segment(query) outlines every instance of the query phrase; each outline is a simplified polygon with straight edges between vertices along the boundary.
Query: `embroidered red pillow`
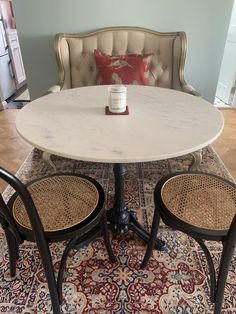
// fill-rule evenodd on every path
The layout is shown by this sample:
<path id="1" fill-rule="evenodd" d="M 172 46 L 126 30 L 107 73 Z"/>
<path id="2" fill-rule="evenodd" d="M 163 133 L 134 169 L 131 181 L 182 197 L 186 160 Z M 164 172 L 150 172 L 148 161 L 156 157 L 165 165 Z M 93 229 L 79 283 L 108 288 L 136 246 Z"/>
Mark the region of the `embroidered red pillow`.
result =
<path id="1" fill-rule="evenodd" d="M 149 85 L 149 68 L 151 59 L 154 53 L 142 54 L 130 54 L 124 55 L 110 56 L 98 50 L 94 50 L 94 53 L 97 71 L 97 85 L 121 84 L 125 84 L 144 85 Z"/>

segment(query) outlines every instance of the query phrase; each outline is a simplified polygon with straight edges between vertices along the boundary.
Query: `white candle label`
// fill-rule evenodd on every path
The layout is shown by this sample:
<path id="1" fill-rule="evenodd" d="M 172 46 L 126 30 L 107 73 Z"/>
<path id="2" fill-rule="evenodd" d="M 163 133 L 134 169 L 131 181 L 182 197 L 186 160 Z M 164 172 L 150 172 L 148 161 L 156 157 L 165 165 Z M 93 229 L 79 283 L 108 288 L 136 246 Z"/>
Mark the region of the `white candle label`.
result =
<path id="1" fill-rule="evenodd" d="M 109 87 L 109 110 L 112 112 L 117 113 L 124 112 L 126 109 L 126 87 L 122 85 L 113 85 Z"/>

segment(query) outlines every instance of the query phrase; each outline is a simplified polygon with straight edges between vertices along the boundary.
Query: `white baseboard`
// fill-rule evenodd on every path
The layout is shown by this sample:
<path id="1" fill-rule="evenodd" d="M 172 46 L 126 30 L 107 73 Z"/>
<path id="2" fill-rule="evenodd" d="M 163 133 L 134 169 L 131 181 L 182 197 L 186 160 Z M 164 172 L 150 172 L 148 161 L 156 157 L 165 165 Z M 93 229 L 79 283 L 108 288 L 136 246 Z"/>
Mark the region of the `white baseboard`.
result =
<path id="1" fill-rule="evenodd" d="M 0 110 L 8 109 L 7 108 L 7 102 L 5 100 L 1 100 L 3 101 L 0 101 Z"/>

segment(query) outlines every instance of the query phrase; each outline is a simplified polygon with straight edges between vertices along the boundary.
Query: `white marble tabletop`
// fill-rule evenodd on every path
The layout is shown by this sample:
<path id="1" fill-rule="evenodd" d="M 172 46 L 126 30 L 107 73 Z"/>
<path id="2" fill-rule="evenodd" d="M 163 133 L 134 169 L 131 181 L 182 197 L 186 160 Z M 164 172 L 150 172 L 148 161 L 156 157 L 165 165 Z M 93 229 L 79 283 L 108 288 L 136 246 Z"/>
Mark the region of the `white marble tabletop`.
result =
<path id="1" fill-rule="evenodd" d="M 182 155 L 193 152 L 206 146 L 214 141 L 222 131 L 224 122 L 221 113 L 208 102 L 200 98 L 181 92 L 162 88 L 132 85 L 127 87 L 127 102 L 130 114 L 114 116 L 105 115 L 105 107 L 108 101 L 108 86 L 94 86 L 71 89 L 41 97 L 30 103 L 19 111 L 16 120 L 16 127 L 18 132 L 27 142 L 44 151 L 61 156 L 82 160 L 102 162 L 123 163 L 159 160 Z"/>

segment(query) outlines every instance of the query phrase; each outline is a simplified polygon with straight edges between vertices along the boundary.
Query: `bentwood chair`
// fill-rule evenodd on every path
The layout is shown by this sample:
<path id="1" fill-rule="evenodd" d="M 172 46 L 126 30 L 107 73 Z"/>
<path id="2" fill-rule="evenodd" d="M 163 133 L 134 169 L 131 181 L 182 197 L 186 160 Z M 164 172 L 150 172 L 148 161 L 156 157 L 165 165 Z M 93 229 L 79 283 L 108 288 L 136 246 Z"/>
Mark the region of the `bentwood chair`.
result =
<path id="1" fill-rule="evenodd" d="M 163 177 L 156 185 L 154 195 L 155 209 L 150 238 L 145 256 L 140 267 L 145 268 L 152 253 L 159 225 L 160 217 L 166 225 L 183 232 L 194 238 L 204 251 L 208 263 L 210 274 L 210 299 L 215 305 L 214 314 L 221 314 L 222 303 L 229 266 L 233 255 L 236 242 L 236 185 L 231 182 L 216 175 L 199 172 L 180 172 Z M 218 275 L 216 281 L 216 272 L 211 255 L 203 240 L 222 241 L 223 247 Z"/>
<path id="2" fill-rule="evenodd" d="M 102 231 L 105 244 L 110 258 L 112 262 L 117 261 L 110 246 L 105 212 L 104 207 L 104 193 L 103 189 L 99 183 L 93 179 L 87 176 L 75 174 L 57 174 L 35 180 L 25 185 L 17 178 L 4 169 L 0 168 L 0 177 L 13 187 L 15 192 L 7 203 L 5 203 L 0 193 L 0 222 L 5 232 L 9 252 L 10 266 L 10 273 L 13 278 L 16 273 L 16 264 L 19 254 L 19 245 L 26 240 L 36 242 L 40 253 L 51 297 L 53 313 L 57 314 L 61 313 L 63 272 L 69 252 L 76 245 L 82 246 Z M 49 243 L 63 240 L 69 240 L 64 250 L 60 264 L 57 280 L 56 280 L 53 269 L 52 259 L 49 248 Z"/>

